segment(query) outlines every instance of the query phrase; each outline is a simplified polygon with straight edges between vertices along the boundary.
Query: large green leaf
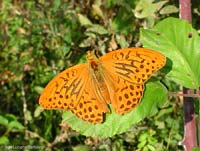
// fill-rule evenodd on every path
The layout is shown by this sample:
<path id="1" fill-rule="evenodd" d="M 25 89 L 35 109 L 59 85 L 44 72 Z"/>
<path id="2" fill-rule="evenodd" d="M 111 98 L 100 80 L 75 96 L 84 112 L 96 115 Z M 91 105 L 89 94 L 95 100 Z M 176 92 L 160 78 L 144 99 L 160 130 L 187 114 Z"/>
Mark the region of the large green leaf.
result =
<path id="1" fill-rule="evenodd" d="M 200 85 L 200 38 L 197 31 L 189 24 L 185 21 L 173 18 L 167 18 L 156 25 L 153 29 L 149 30 L 141 29 L 141 41 L 144 47 L 147 47 L 160 52 L 164 54 L 168 59 L 167 65 L 169 72 L 167 75 L 168 78 L 185 87 L 192 88 L 198 88 Z"/>
<path id="2" fill-rule="evenodd" d="M 159 82 L 157 81 L 153 81 L 155 82 L 149 82 L 146 84 L 146 88 L 143 99 L 142 100 L 140 104 L 133 110 L 129 113 L 124 115 L 117 115 L 113 110 L 111 106 L 111 113 L 106 115 L 106 119 L 103 123 L 99 124 L 91 124 L 81 120 L 69 111 L 65 111 L 63 114 L 63 121 L 68 123 L 67 124 L 69 125 L 74 129 L 84 135 L 89 136 L 110 137 L 116 134 L 118 134 L 127 131 L 133 124 L 137 123 L 146 117 L 155 114 L 157 111 L 159 106 L 160 106 L 166 101 L 167 97 L 167 91 L 165 87 Z"/>

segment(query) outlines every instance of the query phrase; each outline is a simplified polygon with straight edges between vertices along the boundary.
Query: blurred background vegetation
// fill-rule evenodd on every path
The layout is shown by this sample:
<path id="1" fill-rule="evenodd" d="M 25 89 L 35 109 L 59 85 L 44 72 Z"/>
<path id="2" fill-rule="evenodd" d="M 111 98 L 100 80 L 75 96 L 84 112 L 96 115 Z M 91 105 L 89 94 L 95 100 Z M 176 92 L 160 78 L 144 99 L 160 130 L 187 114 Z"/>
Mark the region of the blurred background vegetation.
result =
<path id="1" fill-rule="evenodd" d="M 0 100 L 1 104 L 0 109 L 0 145 L 39 146 L 38 150 L 56 150 L 87 151 L 91 150 L 106 151 L 128 151 L 139 150 L 144 151 L 149 150 L 153 151 L 163 150 L 161 151 L 183 150 L 182 146 L 178 146 L 178 142 L 182 140 L 183 135 L 182 102 L 180 98 L 171 97 L 162 109 L 154 116 L 145 120 L 134 126 L 126 133 L 109 138 L 96 138 L 86 137 L 72 130 L 67 124 L 61 124 L 63 114 L 59 111 L 43 111 L 38 103 L 39 96 L 44 86 L 58 73 L 68 67 L 78 63 L 82 63 L 85 59 L 85 52 L 90 49 L 96 49 L 103 54 L 108 51 L 126 47 L 136 47 L 141 46 L 139 39 L 139 32 L 140 28 L 151 28 L 159 21 L 169 16 L 178 17 L 178 2 L 175 0 L 118 0 L 58 0 L 51 1 L 39 0 L 1 0 L 0 4 Z M 193 4 L 193 26 L 198 29 L 200 20 L 198 18 L 200 14 L 198 5 Z M 172 89 L 179 89 L 172 83 L 171 85 Z"/>

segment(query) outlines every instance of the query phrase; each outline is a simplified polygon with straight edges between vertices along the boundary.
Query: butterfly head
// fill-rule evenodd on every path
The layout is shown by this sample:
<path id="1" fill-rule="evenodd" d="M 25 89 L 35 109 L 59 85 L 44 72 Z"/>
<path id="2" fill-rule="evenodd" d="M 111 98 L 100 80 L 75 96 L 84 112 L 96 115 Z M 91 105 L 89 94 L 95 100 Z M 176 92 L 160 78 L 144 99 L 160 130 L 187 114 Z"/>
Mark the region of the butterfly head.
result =
<path id="1" fill-rule="evenodd" d="M 89 64 L 94 71 L 98 71 L 99 65 L 99 60 L 95 55 L 93 52 L 89 51 L 87 51 L 87 59 Z"/>

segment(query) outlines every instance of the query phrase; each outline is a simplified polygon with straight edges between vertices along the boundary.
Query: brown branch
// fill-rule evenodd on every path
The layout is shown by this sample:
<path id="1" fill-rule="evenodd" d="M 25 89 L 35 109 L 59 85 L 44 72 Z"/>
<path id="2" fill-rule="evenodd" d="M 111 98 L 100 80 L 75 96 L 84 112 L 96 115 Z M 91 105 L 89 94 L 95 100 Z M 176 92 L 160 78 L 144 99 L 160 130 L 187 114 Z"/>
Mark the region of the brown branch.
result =
<path id="1" fill-rule="evenodd" d="M 184 97 L 183 103 L 184 115 L 184 125 L 185 123 L 184 128 L 185 132 L 183 141 L 182 142 L 182 143 L 184 146 L 186 150 L 186 151 L 190 151 L 192 148 L 197 147 L 196 129 L 195 120 L 195 116 L 194 107 L 193 98 L 189 97 Z M 185 93 L 187 93 L 188 89 L 186 88 L 184 88 L 183 91 Z"/>
<path id="2" fill-rule="evenodd" d="M 182 143 L 186 151 L 190 151 L 192 148 L 197 147 L 196 127 L 195 122 L 194 101 L 193 98 L 189 97 L 184 97 L 183 100 L 184 119 L 184 128 L 185 132 L 184 133 L 184 137 Z M 191 0 L 179 0 L 180 4 L 180 18 L 186 20 L 190 23 L 192 22 L 191 5 Z M 190 89 L 184 87 L 183 90 L 183 94 L 188 94 L 190 90 Z"/>
<path id="3" fill-rule="evenodd" d="M 179 4 L 180 8 L 180 18 L 184 20 L 187 20 L 190 24 L 192 22 L 191 7 L 191 0 L 179 0 L 180 6 Z"/>
<path id="4" fill-rule="evenodd" d="M 194 91 L 190 91 L 191 89 L 190 90 L 189 88 L 189 93 L 177 92 L 169 92 L 169 96 L 176 96 L 176 97 L 180 96 L 185 97 L 198 98 L 200 99 L 200 92 L 198 89 L 197 93 L 194 93 Z M 188 92 L 188 91 L 187 90 L 187 92 Z"/>
<path id="5" fill-rule="evenodd" d="M 186 151 L 190 151 L 192 148 L 197 147 L 196 129 L 195 120 L 195 114 L 194 107 L 193 98 L 189 97 L 184 97 L 183 100 L 184 118 L 184 138 L 182 142 L 182 144 L 184 147 Z M 180 18 L 186 20 L 190 23 L 192 22 L 191 7 L 191 0 L 179 0 L 180 4 Z M 190 90 L 190 89 L 184 87 L 183 90 L 183 94 L 188 94 Z"/>

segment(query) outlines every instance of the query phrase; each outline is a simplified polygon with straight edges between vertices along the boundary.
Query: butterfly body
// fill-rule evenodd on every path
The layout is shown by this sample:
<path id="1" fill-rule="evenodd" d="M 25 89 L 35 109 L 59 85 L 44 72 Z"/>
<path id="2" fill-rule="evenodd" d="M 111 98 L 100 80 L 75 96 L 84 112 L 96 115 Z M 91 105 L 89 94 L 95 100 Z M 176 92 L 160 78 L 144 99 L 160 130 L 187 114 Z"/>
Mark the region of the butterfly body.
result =
<path id="1" fill-rule="evenodd" d="M 117 114 L 124 114 L 130 112 L 140 101 L 143 95 L 144 88 L 144 84 L 151 76 L 155 72 L 164 66 L 165 62 L 165 57 L 161 54 L 157 52 L 150 50 L 142 48 L 127 48 L 111 52 L 99 58 L 98 58 L 90 52 L 87 53 L 87 58 L 88 62 L 85 64 L 77 65 L 65 70 L 59 74 L 51 81 L 49 83 L 40 97 L 39 101 L 42 106 L 47 109 L 65 109 L 70 110 L 80 118 L 88 122 L 93 123 L 101 123 L 103 120 L 103 113 L 109 113 L 110 111 L 108 104 L 112 104 L 114 109 Z"/>
<path id="2" fill-rule="evenodd" d="M 93 77 L 92 79 L 93 81 L 93 85 L 97 85 L 96 86 L 95 88 L 97 93 L 96 95 L 98 95 L 101 99 L 102 97 L 102 101 L 106 102 L 106 106 L 112 101 L 110 101 L 111 99 L 109 93 L 108 87 L 110 86 L 108 85 L 106 85 L 105 77 L 104 72 L 102 65 L 102 62 L 94 55 L 89 51 L 87 53 L 87 57 L 89 69 L 89 71 Z M 109 113 L 109 110 L 108 111 Z"/>

